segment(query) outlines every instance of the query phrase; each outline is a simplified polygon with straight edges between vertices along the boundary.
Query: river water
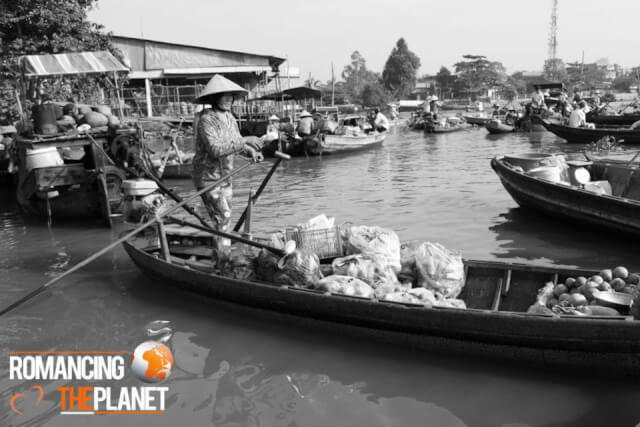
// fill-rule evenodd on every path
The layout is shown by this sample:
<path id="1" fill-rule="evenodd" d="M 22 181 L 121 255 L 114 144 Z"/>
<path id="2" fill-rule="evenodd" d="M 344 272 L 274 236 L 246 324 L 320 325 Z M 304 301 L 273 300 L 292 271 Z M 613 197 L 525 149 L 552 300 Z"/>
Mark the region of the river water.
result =
<path id="1" fill-rule="evenodd" d="M 119 247 L 0 320 L 0 426 L 421 426 L 634 426 L 640 422 L 640 390 L 632 380 L 610 379 L 582 369 L 547 370 L 526 368 L 468 357 L 435 355 L 316 328 L 309 324 L 224 304 L 164 287 L 142 275 Z M 403 240 L 427 240 L 443 244 L 469 258 L 595 268 L 625 265 L 638 272 L 637 243 L 626 236 L 582 227 L 520 210 L 503 188 L 488 162 L 495 155 L 519 152 L 581 150 L 580 146 L 568 146 L 548 132 L 491 136 L 482 128 L 444 135 L 426 135 L 396 127 L 382 146 L 350 156 L 294 159 L 280 166 L 254 210 L 254 230 L 271 230 L 304 221 L 322 212 L 338 221 L 392 227 Z M 60 415 L 60 396 L 56 388 L 66 383 L 62 380 L 46 382 L 42 401 L 19 415 L 10 410 L 10 398 L 20 392 L 31 398 L 33 381 L 9 380 L 8 351 L 81 351 L 132 350 L 147 337 L 144 326 L 157 319 L 169 321 L 173 336 L 169 342 L 177 364 L 166 384 L 169 388 L 165 415 Z M 3 307 L 113 241 L 125 227 L 121 223 L 109 231 L 91 222 L 55 222 L 50 229 L 41 220 L 23 219 L 9 195 L 0 193 L 0 303 Z M 270 165 L 266 162 L 253 167 L 233 181 L 238 194 L 250 186 L 256 189 Z M 193 191 L 190 181 L 168 181 L 184 195 Z M 244 197 L 236 197 L 236 212 L 244 202 Z M 131 386 L 140 385 L 136 379 L 126 379 Z"/>

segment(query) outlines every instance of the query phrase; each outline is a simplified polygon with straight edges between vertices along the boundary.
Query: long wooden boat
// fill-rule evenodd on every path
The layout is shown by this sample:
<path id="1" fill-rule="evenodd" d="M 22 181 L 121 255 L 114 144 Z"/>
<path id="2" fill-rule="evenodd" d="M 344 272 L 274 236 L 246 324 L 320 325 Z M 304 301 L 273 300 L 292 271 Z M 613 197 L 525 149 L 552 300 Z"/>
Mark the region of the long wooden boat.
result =
<path id="1" fill-rule="evenodd" d="M 619 371 L 624 375 L 637 375 L 640 371 L 640 322 L 629 316 L 580 316 L 528 314 L 527 309 L 535 302 L 538 291 L 548 280 L 556 283 L 578 275 L 591 276 L 596 272 L 519 264 L 466 260 L 465 265 L 465 286 L 459 298 L 465 301 L 467 308 L 445 308 L 356 297 L 258 281 L 239 280 L 202 271 L 195 262 L 187 260 L 198 248 L 177 246 L 169 236 L 169 262 L 164 259 L 156 239 L 141 234 L 124 243 L 124 248 L 135 264 L 154 281 L 210 297 L 245 306 L 273 311 L 281 315 L 290 315 L 309 318 L 326 326 L 334 325 L 336 331 L 352 332 L 435 351 L 504 359 L 514 362 L 535 362 L 547 365 L 566 365 L 574 367 L 598 367 L 600 372 Z M 210 256 L 210 249 L 201 253 L 205 260 Z"/>
<path id="2" fill-rule="evenodd" d="M 345 134 L 341 135 L 329 134 L 323 134 L 314 145 L 311 140 L 306 140 L 305 148 L 308 153 L 314 155 L 320 155 L 344 153 L 365 149 L 381 145 L 384 141 L 386 136 L 386 132 L 370 132 L 372 133 L 353 135 Z"/>
<path id="3" fill-rule="evenodd" d="M 586 117 L 587 121 L 593 123 L 597 125 L 622 126 L 629 126 L 634 123 L 640 120 L 640 113 L 636 112 L 632 113 L 616 114 L 605 114 L 599 113 L 595 111 L 592 111 L 588 113 L 587 112 Z"/>
<path id="4" fill-rule="evenodd" d="M 493 119 L 490 117 L 483 117 L 468 115 L 463 115 L 462 117 L 464 118 L 467 123 L 478 126 L 486 126 L 484 125 Z"/>
<path id="5" fill-rule="evenodd" d="M 440 134 L 451 133 L 461 131 L 467 129 L 467 126 L 461 125 L 443 126 L 439 125 L 435 125 L 430 127 L 425 128 L 425 133 L 430 134 Z"/>
<path id="6" fill-rule="evenodd" d="M 511 196 L 521 207 L 534 210 L 573 221 L 577 221 L 600 227 L 605 227 L 625 232 L 640 234 L 640 176 L 637 172 L 640 164 L 629 165 L 628 163 L 603 160 L 594 161 L 590 167 L 591 181 L 607 180 L 611 186 L 612 195 L 601 194 L 564 183 L 554 182 L 528 175 L 524 170 L 505 161 L 504 157 L 495 157 L 491 162 L 492 167 Z"/>
<path id="7" fill-rule="evenodd" d="M 618 128 L 597 128 L 593 129 L 589 128 L 575 128 L 560 124 L 553 123 L 542 119 L 543 126 L 549 131 L 571 143 L 578 143 L 587 144 L 597 141 L 606 136 L 612 136 L 619 140 L 624 140 L 624 144 L 640 144 L 640 129 Z"/>
<path id="8" fill-rule="evenodd" d="M 495 119 L 491 119 L 484 125 L 488 132 L 492 134 L 501 134 L 514 132 L 516 126 L 510 125 L 505 123 L 500 120 Z"/>

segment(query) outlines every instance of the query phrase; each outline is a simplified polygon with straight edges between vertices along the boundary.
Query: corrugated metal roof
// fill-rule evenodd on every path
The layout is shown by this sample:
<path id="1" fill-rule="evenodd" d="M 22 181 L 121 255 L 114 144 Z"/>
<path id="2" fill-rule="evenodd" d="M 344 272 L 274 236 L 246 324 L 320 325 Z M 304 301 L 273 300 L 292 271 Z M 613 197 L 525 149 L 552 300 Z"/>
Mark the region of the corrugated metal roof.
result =
<path id="1" fill-rule="evenodd" d="M 121 63 L 108 51 L 98 51 L 96 52 L 78 52 L 58 54 L 40 55 L 28 55 L 20 58 L 25 76 L 45 76 L 94 73 L 119 72 L 126 72 L 129 70 Z"/>

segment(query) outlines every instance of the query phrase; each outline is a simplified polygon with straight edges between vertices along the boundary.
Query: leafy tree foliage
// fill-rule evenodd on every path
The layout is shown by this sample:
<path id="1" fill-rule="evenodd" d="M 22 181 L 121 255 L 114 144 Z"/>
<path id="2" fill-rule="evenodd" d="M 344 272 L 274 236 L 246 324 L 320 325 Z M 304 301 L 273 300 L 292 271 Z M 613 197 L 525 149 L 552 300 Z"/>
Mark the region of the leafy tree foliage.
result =
<path id="1" fill-rule="evenodd" d="M 3 78 L 15 83 L 19 78 L 18 59 L 21 55 L 40 54 L 51 54 L 76 51 L 109 50 L 120 58 L 119 52 L 110 45 L 110 35 L 101 32 L 102 26 L 87 21 L 87 13 L 95 4 L 97 0 L 1 0 L 0 5 L 0 70 Z M 92 92 L 100 82 L 96 79 L 84 77 L 59 79 L 47 90 L 54 96 L 71 92 L 82 95 L 82 92 Z"/>
<path id="2" fill-rule="evenodd" d="M 499 86 L 505 83 L 507 79 L 506 70 L 502 63 L 495 61 L 489 61 L 486 56 L 480 55 L 472 55 L 468 54 L 463 56 L 464 60 L 459 62 L 454 65 L 457 76 L 456 85 L 459 92 L 470 91 L 480 88 L 487 88 Z"/>
<path id="3" fill-rule="evenodd" d="M 442 93 L 446 93 L 451 91 L 454 86 L 456 80 L 456 76 L 452 74 L 450 70 L 446 67 L 442 66 L 438 72 L 435 77 L 436 82 Z"/>
<path id="4" fill-rule="evenodd" d="M 613 80 L 612 84 L 612 88 L 616 90 L 623 91 L 629 91 L 631 86 L 637 84 L 638 80 L 631 76 L 620 76 Z"/>
<path id="5" fill-rule="evenodd" d="M 566 68 L 564 63 L 561 59 L 555 58 L 557 59 L 549 59 L 545 60 L 544 64 L 543 71 L 544 78 L 550 81 L 555 82 L 563 82 L 567 80 L 567 73 Z"/>
<path id="6" fill-rule="evenodd" d="M 408 46 L 404 38 L 400 38 L 393 49 L 385 64 L 382 75 L 382 80 L 385 88 L 394 93 L 396 97 L 405 97 L 414 89 L 416 80 L 416 73 L 421 64 L 419 57 L 409 50 Z"/>
<path id="7" fill-rule="evenodd" d="M 362 105 L 366 107 L 372 107 L 381 106 L 387 103 L 389 96 L 382 84 L 378 81 L 370 83 L 367 83 L 364 87 L 361 94 Z"/>
<path id="8" fill-rule="evenodd" d="M 379 79 L 377 74 L 367 69 L 365 58 L 356 50 L 351 55 L 351 63 L 344 67 L 342 74 L 345 90 L 350 102 L 359 103 L 362 101 L 361 95 L 364 88 L 367 84 L 376 83 Z"/>

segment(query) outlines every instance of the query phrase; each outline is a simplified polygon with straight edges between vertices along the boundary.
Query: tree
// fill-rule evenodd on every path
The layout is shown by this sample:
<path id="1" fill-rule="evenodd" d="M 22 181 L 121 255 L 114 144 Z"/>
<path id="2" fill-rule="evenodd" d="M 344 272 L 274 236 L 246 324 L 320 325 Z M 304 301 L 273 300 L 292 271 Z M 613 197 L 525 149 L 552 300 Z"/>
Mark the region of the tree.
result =
<path id="1" fill-rule="evenodd" d="M 443 65 L 438 72 L 435 77 L 436 82 L 442 93 L 448 92 L 453 88 L 456 78 L 456 76 L 452 74 L 448 68 Z"/>
<path id="2" fill-rule="evenodd" d="M 306 79 L 304 83 L 306 87 L 311 88 L 316 88 L 320 86 L 321 84 L 322 83 L 318 80 L 316 80 L 309 72 L 309 75 L 308 79 Z"/>
<path id="3" fill-rule="evenodd" d="M 464 60 L 459 62 L 454 65 L 457 76 L 456 83 L 456 88 L 458 92 L 469 93 L 479 90 L 503 85 L 507 80 L 506 70 L 502 63 L 495 61 L 489 61 L 486 56 L 480 55 L 468 55 L 463 55 Z"/>
<path id="4" fill-rule="evenodd" d="M 90 50 L 109 50 L 121 59 L 120 53 L 111 45 L 110 34 L 101 33 L 102 26 L 87 21 L 87 13 L 98 0 L 13 0 L 0 2 L 0 70 L 2 77 L 14 82 L 19 79 L 18 58 L 23 55 L 38 54 L 52 54 L 66 52 Z M 98 79 L 84 77 L 58 79 L 57 90 L 64 91 L 88 92 L 95 89 Z"/>
<path id="5" fill-rule="evenodd" d="M 406 97 L 415 87 L 417 71 L 421 64 L 419 57 L 409 50 L 406 42 L 404 38 L 400 38 L 393 49 L 385 64 L 382 75 L 382 80 L 385 88 L 393 93 L 397 97 Z"/>
<path id="6" fill-rule="evenodd" d="M 544 64 L 543 71 L 544 78 L 550 81 L 555 82 L 565 82 L 567 79 L 567 74 L 566 67 L 562 59 L 555 58 L 557 59 L 549 59 L 545 60 Z"/>
<path id="7" fill-rule="evenodd" d="M 361 96 L 365 85 L 377 82 L 379 78 L 377 74 L 371 71 L 366 68 L 366 61 L 362 55 L 356 50 L 351 54 L 351 63 L 345 67 L 342 73 L 342 77 L 344 80 L 345 91 L 351 102 L 361 103 L 362 99 Z"/>
<path id="8" fill-rule="evenodd" d="M 361 94 L 362 105 L 366 107 L 372 107 L 381 106 L 387 103 L 389 96 L 382 84 L 378 81 L 374 82 L 365 84 Z"/>
<path id="9" fill-rule="evenodd" d="M 612 83 L 612 88 L 616 90 L 621 91 L 628 92 L 631 86 L 637 84 L 638 80 L 631 75 L 627 76 L 621 76 L 614 79 Z"/>

